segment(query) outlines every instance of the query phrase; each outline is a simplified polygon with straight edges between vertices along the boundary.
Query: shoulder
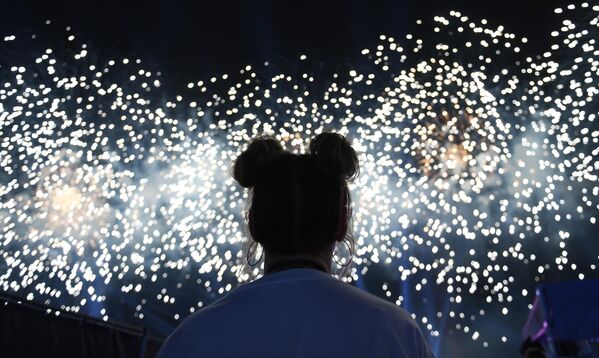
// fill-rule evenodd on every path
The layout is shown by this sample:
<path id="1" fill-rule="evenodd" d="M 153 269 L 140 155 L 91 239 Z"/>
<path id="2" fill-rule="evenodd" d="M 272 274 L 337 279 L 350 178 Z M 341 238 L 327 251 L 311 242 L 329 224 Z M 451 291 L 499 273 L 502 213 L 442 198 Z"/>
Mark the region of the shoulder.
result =
<path id="1" fill-rule="evenodd" d="M 382 319 L 391 321 L 392 322 L 402 322 L 418 328 L 417 323 L 411 315 L 404 309 L 391 302 L 379 297 L 364 290 L 342 281 L 336 281 L 335 285 L 341 289 L 349 299 L 354 301 L 365 310 L 369 311 L 369 313 L 378 314 Z"/>
<path id="2" fill-rule="evenodd" d="M 416 321 L 408 311 L 392 303 L 356 287 L 340 281 L 339 283 L 347 293 L 358 301 L 362 302 L 362 310 L 365 314 L 370 316 L 375 326 L 370 328 L 379 333 L 376 335 L 381 348 L 386 347 L 386 350 L 393 356 L 404 356 L 430 358 L 434 357 L 425 337 Z"/>
<path id="3" fill-rule="evenodd" d="M 212 317 L 214 317 L 214 310 L 218 307 L 218 303 L 227 296 L 225 296 L 202 309 L 190 315 L 182 321 L 174 331 L 167 337 L 160 350 L 157 357 L 159 358 L 192 356 L 200 340 L 206 337 L 215 327 Z"/>

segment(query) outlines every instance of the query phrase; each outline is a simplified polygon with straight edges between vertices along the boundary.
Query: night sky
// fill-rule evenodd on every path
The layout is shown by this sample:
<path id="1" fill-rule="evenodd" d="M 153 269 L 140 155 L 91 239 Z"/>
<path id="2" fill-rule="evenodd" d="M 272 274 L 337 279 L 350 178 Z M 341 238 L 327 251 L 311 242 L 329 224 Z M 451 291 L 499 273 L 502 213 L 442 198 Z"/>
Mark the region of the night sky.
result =
<path id="1" fill-rule="evenodd" d="M 443 311 L 443 316 L 432 323 L 440 327 L 441 337 L 433 339 L 440 354 L 450 352 L 454 357 L 468 351 L 473 356 L 482 356 L 484 354 L 509 356 L 520 343 L 520 330 L 529 311 L 528 304 L 532 301 L 533 291 L 540 279 L 562 280 L 575 277 L 596 277 L 596 266 L 590 262 L 595 262 L 597 256 L 585 240 L 594 237 L 592 230 L 596 230 L 597 192 L 594 181 L 576 182 L 574 174 L 567 178 L 570 181 L 553 183 L 554 178 L 539 172 L 535 177 L 532 174 L 547 157 L 558 166 L 566 163 L 569 169 L 563 171 L 582 171 L 577 166 L 570 169 L 570 163 L 576 163 L 580 158 L 585 158 L 580 166 L 587 166 L 589 173 L 596 173 L 598 166 L 590 165 L 596 149 L 595 133 L 597 126 L 593 119 L 581 121 L 587 130 L 584 134 L 576 125 L 567 126 L 579 118 L 571 113 L 579 113 L 580 108 L 596 114 L 596 101 L 570 103 L 570 97 L 580 98 L 582 89 L 564 86 L 573 80 L 596 79 L 597 72 L 587 76 L 586 72 L 591 65 L 571 66 L 576 55 L 580 53 L 580 46 L 570 50 L 564 45 L 549 58 L 542 56 L 558 38 L 550 36 L 551 31 L 559 29 L 562 18 L 554 15 L 554 7 L 564 7 L 569 2 L 550 0 L 542 1 L 505 0 L 505 1 L 430 1 L 431 0 L 407 1 L 316 1 L 310 0 L 300 2 L 278 1 L 14 1 L 3 3 L 0 9 L 0 40 L 14 34 L 17 40 L 4 40 L 4 47 L 0 47 L 0 72 L 5 87 L 9 86 L 24 90 L 40 84 L 49 85 L 54 91 L 45 97 L 61 96 L 62 103 L 30 99 L 31 103 L 37 103 L 30 114 L 21 114 L 22 99 L 14 93 L 9 95 L 0 92 L 7 100 L 0 104 L 0 120 L 3 110 L 20 120 L 20 125 L 10 126 L 4 133 L 0 124 L 0 133 L 5 136 L 28 134 L 36 130 L 41 114 L 46 115 L 51 111 L 56 117 L 53 121 L 61 125 L 67 123 L 56 113 L 63 113 L 65 117 L 82 117 L 91 123 L 84 122 L 81 126 L 116 124 L 116 130 L 107 129 L 91 138 L 85 137 L 86 142 L 74 152 L 90 154 L 82 157 L 92 164 L 84 167 L 101 182 L 103 180 L 119 188 L 132 188 L 130 197 L 117 200 L 112 195 L 108 200 L 99 183 L 95 189 L 84 195 L 90 185 L 74 179 L 64 179 L 66 190 L 60 191 L 60 183 L 49 180 L 45 188 L 49 193 L 43 207 L 60 207 L 61 204 L 73 211 L 72 207 L 83 199 L 89 199 L 90 204 L 110 202 L 110 214 L 124 208 L 144 210 L 139 216 L 118 218 L 115 231 L 118 235 L 104 233 L 109 238 L 120 244 L 124 236 L 118 236 L 127 230 L 118 225 L 145 224 L 148 214 L 171 205 L 167 199 L 200 198 L 203 204 L 211 195 L 230 192 L 218 186 L 226 181 L 220 177 L 223 159 L 229 160 L 236 149 L 240 147 L 241 136 L 230 139 L 225 136 L 238 130 L 244 133 L 251 133 L 247 128 L 257 121 L 271 121 L 276 128 L 293 122 L 291 112 L 284 100 L 281 105 L 275 98 L 296 96 L 298 101 L 320 108 L 322 118 L 330 113 L 332 119 L 348 118 L 348 114 L 371 118 L 371 110 L 378 108 L 378 96 L 396 100 L 394 96 L 405 95 L 401 97 L 405 108 L 399 105 L 394 110 L 397 114 L 406 110 L 407 118 L 418 111 L 414 100 L 421 91 L 394 91 L 391 95 L 387 89 L 392 74 L 379 71 L 370 63 L 362 68 L 360 66 L 366 57 L 360 53 L 364 48 L 373 49 L 381 41 L 403 44 L 407 34 L 414 33 L 429 45 L 458 38 L 450 32 L 436 34 L 431 26 L 433 16 L 447 16 L 454 9 L 469 17 L 474 22 L 486 19 L 485 28 L 505 27 L 502 32 L 514 34 L 514 43 L 522 46 L 521 54 L 502 49 L 501 56 L 494 48 L 483 49 L 476 46 L 469 50 L 460 48 L 459 54 L 447 57 L 463 64 L 475 62 L 474 69 L 482 56 L 478 56 L 480 52 L 494 59 L 483 71 L 487 74 L 499 73 L 495 70 L 506 67 L 510 69 L 509 75 L 489 76 L 489 80 L 485 82 L 486 90 L 498 95 L 500 104 L 495 103 L 489 108 L 484 91 L 470 91 L 469 96 L 478 101 L 483 117 L 490 113 L 490 118 L 483 122 L 484 129 L 491 128 L 486 133 L 501 133 L 505 126 L 496 124 L 504 117 L 516 125 L 503 131 L 510 134 L 504 144 L 499 137 L 488 137 L 479 133 L 468 116 L 459 116 L 460 120 L 457 124 L 470 131 L 461 130 L 464 133 L 475 135 L 476 146 L 470 151 L 484 160 L 483 154 L 491 152 L 491 150 L 479 148 L 481 142 L 486 148 L 506 144 L 501 153 L 509 153 L 514 155 L 500 162 L 506 169 L 504 173 L 496 174 L 494 166 L 486 166 L 481 172 L 487 178 L 501 178 L 501 185 L 491 181 L 485 182 L 485 192 L 474 197 L 494 197 L 483 203 L 476 202 L 470 206 L 480 205 L 475 211 L 461 201 L 457 200 L 459 212 L 469 212 L 470 228 L 480 217 L 482 227 L 504 215 L 500 211 L 506 211 L 509 218 L 517 222 L 517 215 L 521 220 L 529 218 L 518 205 L 536 200 L 540 202 L 548 194 L 563 206 L 559 214 L 574 213 L 575 206 L 585 205 L 583 217 L 582 207 L 571 221 L 555 219 L 558 210 L 553 211 L 550 204 L 539 214 L 539 222 L 521 224 L 514 234 L 505 230 L 500 244 L 483 238 L 474 241 L 461 241 L 461 234 L 447 235 L 451 243 L 459 243 L 451 247 L 457 249 L 457 258 L 469 264 L 474 259 L 485 261 L 493 250 L 507 249 L 506 246 L 526 237 L 524 253 L 538 255 L 538 262 L 564 256 L 564 265 L 569 272 L 562 272 L 561 264 L 557 260 L 551 273 L 545 273 L 540 265 L 537 272 L 532 262 L 524 264 L 513 250 L 498 260 L 506 262 L 505 267 L 492 269 L 492 278 L 503 279 L 503 276 L 516 276 L 515 290 L 509 292 L 518 298 L 511 305 L 507 324 L 496 317 L 502 318 L 508 314 L 500 311 L 504 303 L 487 301 L 490 312 L 473 311 L 477 307 L 484 307 L 484 298 L 491 291 L 496 291 L 490 284 L 473 294 L 464 296 L 464 302 L 448 305 L 454 294 L 443 289 L 451 283 L 435 285 L 432 276 L 420 269 L 416 275 L 398 280 L 397 264 L 410 267 L 407 256 L 393 261 L 393 265 L 372 265 L 367 279 L 359 279 L 356 285 L 379 296 L 392 291 L 395 299 L 399 293 L 405 296 L 402 306 L 420 317 L 434 317 L 436 312 Z M 105 303 L 89 301 L 81 313 L 101 317 L 107 307 L 111 320 L 132 322 L 146 325 L 163 337 L 179 323 L 179 312 L 194 312 L 189 310 L 199 303 L 208 303 L 217 297 L 215 289 L 206 289 L 205 282 L 193 281 L 200 277 L 197 265 L 205 262 L 195 258 L 188 269 L 193 275 L 183 275 L 180 269 L 166 265 L 167 258 L 148 243 L 149 250 L 142 253 L 147 261 L 143 265 L 138 262 L 133 265 L 154 266 L 152 259 L 160 257 L 160 272 L 165 275 L 150 281 L 144 276 L 143 280 L 132 274 L 102 285 L 99 274 L 97 280 L 85 280 L 98 294 L 109 297 Z M 405 165 L 416 151 L 408 139 L 421 144 L 420 149 L 428 148 L 427 145 L 445 146 L 455 151 L 443 156 L 428 156 L 432 163 L 459 163 L 465 168 L 455 170 L 460 175 L 461 171 L 480 169 L 462 158 L 470 157 L 460 154 L 465 151 L 464 147 L 444 140 L 445 129 L 432 132 L 426 136 L 412 131 L 415 127 L 413 122 L 401 122 L 402 128 L 411 136 L 393 137 L 393 145 L 386 146 L 386 141 L 361 129 L 367 127 L 354 118 L 348 127 L 363 143 L 370 143 L 370 149 L 364 151 L 375 155 L 369 158 L 379 158 L 390 153 L 394 159 L 405 159 L 403 165 L 395 165 L 396 162 L 386 161 L 395 165 L 394 169 L 407 170 Z M 0 174 L 0 184 L 20 183 L 25 174 L 38 175 L 42 178 L 52 178 L 29 164 L 43 161 L 54 156 L 41 154 L 34 158 L 25 158 L 17 150 L 25 148 L 28 142 L 15 140 L 7 152 L 14 161 L 12 165 L 16 173 Z M 384 201 L 392 194 L 380 191 L 374 180 L 391 178 L 392 185 L 398 177 L 374 170 L 365 173 L 372 181 L 365 181 L 361 188 L 365 194 L 364 204 L 376 203 L 371 209 L 379 219 L 392 206 L 399 209 L 395 202 Z M 413 233 L 428 227 L 428 218 L 448 219 L 450 228 L 466 221 L 458 215 L 459 219 L 451 220 L 456 214 L 432 216 L 441 210 L 419 212 L 409 208 L 393 214 L 394 226 L 390 225 L 389 230 L 399 227 L 398 223 L 405 223 L 397 219 L 401 216 L 417 218 L 404 234 Z M 556 119 L 554 125 L 560 124 L 562 131 L 568 130 L 572 137 L 590 139 L 569 153 L 563 147 L 555 147 L 554 142 L 561 145 L 566 140 L 543 126 L 537 128 L 537 123 L 550 123 L 550 114 L 534 114 L 536 109 L 559 109 L 564 114 L 561 119 Z M 103 69 L 106 74 L 101 80 L 103 85 L 121 84 L 124 92 L 99 95 L 100 90 L 93 86 L 73 86 L 65 90 L 63 82 L 55 80 L 62 76 L 85 82 L 84 77 L 92 78 L 92 73 Z M 536 62 L 545 64 L 554 60 L 560 62 L 560 69 L 574 69 L 569 73 L 545 85 L 541 90 L 528 88 L 546 74 L 540 70 L 524 72 L 522 69 L 532 66 L 529 62 Z M 278 80 L 274 74 L 286 74 L 289 78 L 300 78 L 299 66 L 313 66 L 307 72 L 316 77 L 314 82 L 299 80 L 301 91 L 292 88 L 293 82 L 273 87 L 272 96 L 269 100 L 262 89 Z M 418 54 L 410 47 L 406 63 L 392 59 L 390 72 L 414 68 L 413 61 L 425 61 L 427 56 L 442 58 L 437 49 Z M 203 214 L 210 211 L 212 203 L 198 210 L 188 210 L 187 206 L 176 212 L 172 220 L 179 223 L 181 218 L 196 222 L 217 223 L 213 217 L 206 219 Z M 397 249 L 424 259 L 422 263 L 448 257 L 447 254 L 430 254 L 430 249 L 420 243 L 405 249 L 407 246 L 397 246 Z M 345 94 L 353 101 L 337 110 L 337 106 L 325 106 L 338 98 L 325 91 L 332 82 L 353 90 Z M 96 262 L 96 257 L 89 254 L 98 250 L 92 239 L 81 258 L 75 252 L 62 246 L 50 247 L 59 253 L 76 260 Z M 511 186 L 520 177 L 520 168 L 524 167 L 529 175 L 543 184 L 532 189 L 532 181 L 529 183 L 531 196 L 520 197 L 520 190 L 528 189 L 525 185 L 517 188 Z M 31 61 L 43 49 L 55 49 L 50 57 L 52 61 L 55 56 L 60 62 L 54 75 L 54 68 L 46 65 L 36 66 Z M 63 140 L 78 132 L 76 126 L 65 125 L 64 131 L 48 133 L 50 143 L 64 143 L 55 147 L 71 148 Z M 10 235 L 20 232 L 26 225 L 21 218 L 33 218 L 33 227 L 46 225 L 44 221 L 36 222 L 38 216 L 16 215 L 20 213 L 11 211 L 11 223 L 18 223 L 15 229 L 8 229 Z M 580 272 L 566 266 L 564 246 L 557 246 L 558 241 L 563 245 L 562 230 L 572 231 L 572 240 L 568 240 L 568 249 L 572 256 L 570 267 L 580 264 Z M 159 112 L 165 111 L 167 116 L 181 121 L 145 121 L 146 112 L 138 117 L 142 110 Z M 158 218 L 155 232 L 177 232 L 172 240 L 186 244 L 189 237 L 180 241 L 179 230 L 172 230 L 171 223 L 161 222 Z M 234 80 L 240 83 L 256 69 L 256 78 L 236 87 L 239 89 L 237 97 L 224 94 Z M 116 158 L 118 153 L 122 159 L 115 160 L 114 172 L 108 171 L 107 166 L 99 166 L 100 154 L 111 153 L 110 160 Z M 481 342 L 487 338 L 473 338 L 473 332 L 480 327 L 483 334 L 490 333 L 495 342 L 483 350 Z M 536 153 L 527 145 L 546 137 L 552 151 L 545 148 Z M 378 77 L 372 86 L 360 82 L 358 74 L 376 72 Z M 124 295 L 121 286 L 127 285 L 132 277 L 131 285 L 143 282 L 143 290 Z M 18 245 L 29 243 L 27 234 L 12 242 L 13 247 L 0 246 L 0 250 L 22 250 Z M 83 59 L 75 61 L 69 56 L 80 50 L 80 43 L 86 44 L 89 52 Z M 316 121 L 318 118 L 307 111 L 299 117 L 296 125 Z M 189 251 L 166 249 L 175 259 L 189 259 Z M 429 96 L 423 102 L 437 100 L 437 97 L 453 97 L 455 87 L 443 87 L 449 94 Z M 95 217 L 83 218 L 99 226 L 112 224 L 112 216 L 107 214 L 110 219 L 96 220 Z M 432 77 L 432 67 L 428 72 L 419 70 L 415 77 L 421 83 Z M 16 202 L 27 202 L 27 196 L 16 189 L 10 194 Z M 415 293 L 413 289 L 422 277 L 430 279 L 421 292 Z M 473 322 L 477 313 L 482 319 L 472 324 L 472 332 L 454 322 Z M 122 267 L 116 249 L 112 258 L 106 259 L 113 267 Z M 142 258 L 134 245 L 123 245 L 133 261 L 134 251 L 138 258 Z M 136 173 L 133 179 L 140 181 L 130 185 L 126 176 L 116 177 L 127 169 L 127 173 Z M 74 164 L 65 159 L 57 160 L 68 171 L 81 163 Z M 528 233 L 531 226 L 542 225 L 543 231 L 538 236 Z M 134 101 L 127 95 L 140 92 L 148 101 Z M 141 64 L 124 65 L 122 58 L 141 59 Z M 47 282 L 60 288 L 63 279 L 59 276 Z M 200 82 L 216 82 L 205 94 Z M 86 239 L 76 229 L 71 234 L 74 241 Z M 467 79 L 476 71 L 460 71 L 460 76 L 454 77 Z M 147 81 L 153 85 L 141 92 L 138 82 Z M 65 31 L 68 26 L 71 29 L 68 32 L 76 37 L 76 41 L 66 40 Z M 148 148 L 168 148 L 155 156 Z M 180 141 L 189 146 L 179 145 L 178 141 L 182 132 L 190 142 Z M 502 336 L 509 336 L 509 344 L 497 345 Z M 458 40 L 479 39 L 468 32 Z M 231 277 L 216 280 L 223 284 L 235 283 Z M 256 114 L 257 119 L 239 121 L 242 116 Z M 221 218 L 223 222 L 234 221 L 228 215 L 228 208 Z M 217 227 L 193 228 L 202 234 Z M 446 122 L 446 118 L 426 117 L 429 121 Z M 420 182 L 407 180 L 418 176 L 400 177 L 411 185 Z M 113 106 L 125 97 L 128 106 Z M 140 201 L 130 200 L 137 197 L 145 198 L 147 202 L 138 205 Z M 516 74 L 521 81 L 512 86 L 511 81 Z M 222 122 L 230 126 L 225 129 L 213 125 Z M 220 258 L 222 251 L 205 256 Z M 299 61 L 300 55 L 308 55 L 309 61 Z M 360 234 L 372 240 L 374 228 L 368 234 Z M 252 65 L 252 71 L 239 72 L 248 65 Z M 511 200 L 508 204 L 502 204 L 502 195 Z M 62 221 L 47 224 L 62 228 Z M 365 98 L 361 96 L 371 94 L 370 101 L 359 102 Z M 90 103 L 78 103 L 79 97 L 86 98 Z M 424 26 L 417 25 L 417 20 L 429 21 Z M 129 162 L 128 155 L 138 155 L 137 159 Z M 166 288 L 173 301 L 167 304 Z M 241 213 L 240 204 L 230 212 Z M 580 199 L 572 193 L 581 192 L 585 199 Z M 214 101 L 215 93 L 226 101 Z M 542 241 L 541 235 L 551 236 L 551 240 Z M 549 104 L 544 102 L 547 95 L 553 96 Z M 535 61 L 520 61 L 530 55 Z M 195 241 L 189 247 L 204 247 Z M 476 248 L 476 256 L 465 248 Z M 36 295 L 36 299 L 43 299 L 49 294 Z M 145 78 L 137 67 L 147 70 Z M 151 130 L 160 129 L 159 134 L 153 136 Z M 593 84 L 590 81 L 581 87 L 585 89 Z M 488 108 L 500 110 L 496 116 Z M 454 320 L 453 310 L 456 309 L 459 317 Z M 244 105 L 246 95 L 253 99 Z M 467 308 L 465 317 L 459 309 Z M 109 59 L 116 60 L 116 65 L 110 64 Z M 111 196 L 117 189 L 107 190 Z M 181 233 L 189 233 L 191 230 L 181 229 Z M 232 74 L 227 81 L 223 74 Z M 140 75 L 134 82 L 132 74 Z M 269 118 L 271 106 L 275 113 Z M 400 189 L 392 192 L 399 197 Z M 341 73 L 339 78 L 331 75 L 334 73 Z M 219 249 L 228 249 L 226 245 L 220 245 Z M 143 303 L 143 315 L 138 315 Z M 499 92 L 503 88 L 511 90 L 507 92 Z M 420 171 L 427 171 L 423 163 Z M 472 58 L 459 57 L 475 54 Z M 21 72 L 26 81 L 20 81 Z M 491 78 L 500 78 L 491 84 Z M 268 61 L 269 67 L 260 66 Z M 200 236 L 194 231 L 193 239 Z M 373 62 L 376 56 L 368 55 Z M 523 100 L 517 105 L 514 99 Z M 148 145 L 151 139 L 159 140 Z M 380 34 L 389 37 L 379 39 Z M 439 124 L 440 129 L 449 126 Z M 422 191 L 428 199 L 428 191 Z M 91 230 L 92 234 L 97 234 L 98 230 Z M 29 291 L 16 292 L 23 295 Z M 33 41 L 30 35 L 38 36 Z M 529 41 L 520 41 L 525 36 Z M 5 267 L 0 266 L 0 275 Z M 61 297 L 66 302 L 70 297 Z M 163 198 L 156 194 L 160 190 Z M 555 266 L 559 267 L 560 272 L 555 271 Z M 49 27 L 45 21 L 52 21 Z M 214 81 L 207 80 L 214 75 Z M 300 133 L 310 132 L 298 129 Z M 395 151 L 396 147 L 405 151 Z M 16 275 L 15 281 L 22 277 Z M 205 276 L 216 275 L 211 272 Z M 139 111 L 132 115 L 135 108 Z M 97 115 L 109 113 L 103 117 Z M 466 282 L 462 285 L 466 291 Z M 214 182 L 214 187 L 207 185 Z M 481 228 L 474 228 L 477 233 Z M 76 306 L 81 300 L 77 298 Z M 562 31 L 565 34 L 574 32 Z M 173 304 L 176 295 L 177 303 Z M 560 106 L 554 104 L 560 101 Z M 235 112 L 228 112 L 232 108 Z"/>
<path id="2" fill-rule="evenodd" d="M 552 0 L 542 2 L 513 0 L 499 1 L 403 1 L 315 1 L 170 1 L 14 1 L 4 5 L 0 17 L 0 34 L 38 32 L 45 20 L 51 19 L 56 25 L 70 26 L 95 49 L 108 57 L 131 55 L 155 66 L 163 72 L 166 85 L 177 89 L 192 80 L 215 74 L 237 71 L 247 64 L 257 65 L 266 61 L 281 66 L 294 61 L 301 53 L 320 60 L 325 71 L 333 71 L 340 64 L 357 56 L 360 50 L 375 43 L 381 34 L 398 37 L 404 36 L 415 28 L 417 19 L 427 19 L 456 10 L 474 18 L 486 18 L 492 26 L 502 25 L 517 35 L 525 34 L 531 40 L 525 50 L 535 54 L 548 47 L 550 30 L 556 27 L 556 18 L 552 16 L 553 9 L 565 2 Z"/>

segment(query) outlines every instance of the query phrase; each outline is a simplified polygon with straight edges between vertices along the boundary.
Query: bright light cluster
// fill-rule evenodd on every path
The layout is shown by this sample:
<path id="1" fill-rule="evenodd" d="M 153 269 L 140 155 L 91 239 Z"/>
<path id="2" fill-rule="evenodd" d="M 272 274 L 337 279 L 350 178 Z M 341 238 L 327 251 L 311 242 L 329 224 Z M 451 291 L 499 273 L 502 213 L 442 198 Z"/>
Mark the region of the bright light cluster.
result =
<path id="1" fill-rule="evenodd" d="M 599 244 L 591 234 L 598 218 L 599 90 L 598 5 L 583 3 L 556 10 L 563 26 L 551 34 L 555 41 L 549 51 L 530 58 L 523 54 L 528 40 L 455 11 L 420 26 L 432 26 L 436 39 L 409 35 L 401 40 L 383 36 L 374 48 L 364 49 L 356 60 L 331 78 L 317 78 L 310 70 L 310 56 L 300 57 L 297 74 L 273 73 L 273 64 L 244 68 L 236 75 L 224 75 L 188 84 L 184 94 L 171 97 L 162 93 L 160 75 L 142 68 L 140 60 L 123 59 L 92 62 L 89 49 L 67 29 L 68 46 L 43 50 L 30 60 L 0 66 L 0 289 L 75 311 L 96 312 L 106 320 L 111 314 L 107 299 L 123 295 L 137 318 L 144 319 L 147 305 L 178 320 L 260 273 L 259 266 L 248 272 L 242 270 L 245 261 L 243 219 L 247 194 L 230 179 L 229 166 L 252 136 L 273 132 L 289 150 L 304 151 L 309 138 L 327 128 L 348 136 L 359 153 L 362 174 L 351 186 L 354 203 L 354 231 L 357 242 L 356 265 L 349 281 L 361 280 L 373 265 L 381 265 L 410 286 L 402 292 L 396 284 L 383 284 L 384 295 L 403 306 L 407 296 L 425 292 L 444 292 L 450 308 L 419 317 L 432 336 L 439 336 L 439 322 L 446 319 L 483 346 L 508 340 L 492 332 L 478 331 L 476 318 L 494 310 L 506 316 L 513 305 L 528 305 L 536 283 L 556 272 L 565 277 L 584 278 L 586 273 L 596 271 Z M 2 46 L 23 49 L 35 40 L 6 35 Z M 572 257 L 569 246 L 587 248 L 583 255 Z"/>

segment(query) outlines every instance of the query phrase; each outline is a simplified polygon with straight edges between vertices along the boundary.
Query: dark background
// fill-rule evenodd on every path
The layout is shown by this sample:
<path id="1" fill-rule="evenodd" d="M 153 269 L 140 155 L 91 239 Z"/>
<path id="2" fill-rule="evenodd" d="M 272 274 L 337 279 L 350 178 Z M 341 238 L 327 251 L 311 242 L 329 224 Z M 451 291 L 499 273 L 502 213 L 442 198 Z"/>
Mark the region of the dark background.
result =
<path id="1" fill-rule="evenodd" d="M 105 58 L 119 59 L 124 57 L 139 58 L 147 65 L 162 72 L 161 80 L 169 94 L 184 89 L 187 83 L 219 74 L 236 72 L 247 64 L 259 65 L 267 61 L 276 66 L 295 63 L 302 53 L 318 61 L 329 71 L 357 56 L 363 48 L 375 46 L 381 34 L 401 38 L 415 30 L 417 19 L 429 20 L 438 15 L 448 15 L 449 11 L 456 10 L 476 21 L 484 18 L 489 21 L 488 27 L 504 26 L 506 30 L 529 39 L 523 55 L 536 55 L 544 52 L 549 46 L 551 39 L 549 33 L 560 25 L 552 9 L 569 3 L 555 0 L 537 1 L 515 0 L 493 1 L 432 1 L 428 0 L 366 1 L 347 0 L 343 1 L 306 0 L 302 1 L 202 1 L 188 2 L 168 0 L 139 2 L 135 1 L 80 1 L 36 2 L 11 0 L 0 5 L 0 40 L 5 36 L 33 33 L 59 37 L 64 43 L 64 33 L 55 33 L 43 24 L 50 19 L 55 27 L 70 27 L 79 40 L 90 45 L 91 52 Z M 463 352 L 462 339 L 451 339 L 451 330 L 446 349 L 452 352 Z M 491 318 L 484 323 L 496 329 L 498 337 L 505 334 L 506 327 L 497 325 Z M 154 318 L 147 311 L 148 322 L 167 321 L 157 311 Z M 514 320 L 524 320 L 526 312 L 511 313 Z M 380 285 L 373 280 L 368 290 L 374 292 Z M 492 355 L 502 352 L 486 350 Z M 517 337 L 520 332 L 510 332 Z M 8 56 L 0 52 L 0 58 Z M 425 38 L 429 43 L 435 40 Z M 436 35 L 430 30 L 429 36 Z"/>
<path id="2" fill-rule="evenodd" d="M 17 1 L 13 0 L 2 4 L 0 12 L 0 35 L 4 36 L 26 32 L 38 32 L 48 19 L 58 26 L 71 26 L 74 32 L 94 49 L 108 56 L 120 57 L 129 54 L 161 69 L 166 86 L 180 87 L 191 81 L 219 73 L 231 73 L 248 64 L 261 64 L 266 61 L 279 65 L 305 54 L 322 62 L 325 67 L 332 68 L 358 54 L 361 49 L 372 46 L 381 34 L 399 38 L 413 30 L 417 19 L 430 20 L 436 15 L 446 15 L 452 10 L 460 11 L 474 20 L 487 19 L 490 27 L 505 26 L 506 30 L 530 39 L 525 51 L 536 54 L 548 47 L 550 30 L 558 27 L 556 17 L 552 15 L 554 7 L 568 5 L 563 1 L 552 0 L 536 1 L 509 0 L 497 1 L 456 0 L 434 1 L 429 0 L 361 1 L 354 0 L 252 1 L 231 0 L 209 1 L 176 1 L 170 0 L 148 1 Z"/>

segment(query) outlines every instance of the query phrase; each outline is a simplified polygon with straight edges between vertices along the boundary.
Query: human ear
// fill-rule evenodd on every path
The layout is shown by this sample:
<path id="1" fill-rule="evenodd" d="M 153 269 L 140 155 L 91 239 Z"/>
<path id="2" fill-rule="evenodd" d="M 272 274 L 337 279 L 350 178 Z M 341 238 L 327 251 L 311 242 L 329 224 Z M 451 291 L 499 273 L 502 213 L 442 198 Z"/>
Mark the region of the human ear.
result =
<path id="1" fill-rule="evenodd" d="M 347 226 L 347 211 L 345 207 L 345 205 L 342 210 L 342 212 L 340 216 L 338 230 L 338 234 L 336 240 L 337 242 L 341 242 L 344 239 L 347 232 L 348 227 Z"/>

